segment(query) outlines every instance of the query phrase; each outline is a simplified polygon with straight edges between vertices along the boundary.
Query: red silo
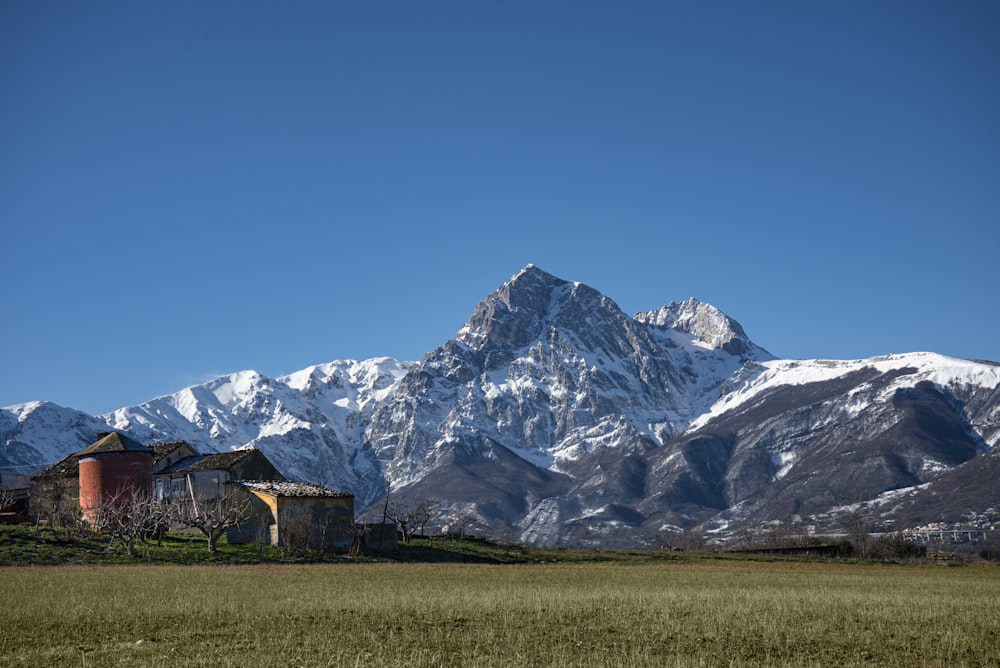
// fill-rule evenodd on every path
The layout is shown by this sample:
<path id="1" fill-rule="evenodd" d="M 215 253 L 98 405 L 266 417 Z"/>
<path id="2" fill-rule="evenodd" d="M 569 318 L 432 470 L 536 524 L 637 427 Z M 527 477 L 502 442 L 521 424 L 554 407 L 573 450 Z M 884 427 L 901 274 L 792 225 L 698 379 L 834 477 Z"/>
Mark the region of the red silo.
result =
<path id="1" fill-rule="evenodd" d="M 79 465 L 80 505 L 83 518 L 89 522 L 94 521 L 97 509 L 104 503 L 130 501 L 136 494 L 147 495 L 152 493 L 153 479 L 152 470 L 153 450 L 126 436 L 116 433 L 99 434 L 96 442 L 77 454 Z"/>

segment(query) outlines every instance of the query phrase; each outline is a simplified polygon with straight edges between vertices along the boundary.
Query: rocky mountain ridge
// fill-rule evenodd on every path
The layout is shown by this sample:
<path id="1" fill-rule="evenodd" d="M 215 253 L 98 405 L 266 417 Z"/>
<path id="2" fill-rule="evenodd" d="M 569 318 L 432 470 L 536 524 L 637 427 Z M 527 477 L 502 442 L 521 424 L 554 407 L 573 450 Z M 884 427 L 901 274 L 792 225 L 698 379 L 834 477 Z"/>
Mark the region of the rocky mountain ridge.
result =
<path id="1" fill-rule="evenodd" d="M 710 305 L 692 299 L 629 317 L 610 299 L 586 285 L 559 279 L 530 264 L 481 302 L 454 338 L 413 364 L 387 359 L 331 362 L 275 379 L 244 371 L 96 418 L 49 404 L 25 404 L 0 410 L 0 467 L 52 461 L 83 446 L 95 431 L 112 426 L 145 441 L 186 439 L 207 450 L 257 446 L 289 477 L 353 491 L 362 506 L 382 499 L 389 484 L 396 499 L 430 498 L 440 503 L 442 521 L 457 517 L 484 532 L 545 544 L 650 545 L 672 532 L 696 525 L 720 533 L 794 517 L 804 527 L 829 528 L 858 507 L 887 517 L 904 512 L 913 519 L 1000 507 L 992 481 L 977 478 L 977 466 L 989 467 L 1000 435 L 1000 367 L 924 353 L 852 361 L 778 360 L 750 340 L 740 325 Z M 963 481 L 962 508 L 942 504 L 939 487 L 950 476 Z"/>

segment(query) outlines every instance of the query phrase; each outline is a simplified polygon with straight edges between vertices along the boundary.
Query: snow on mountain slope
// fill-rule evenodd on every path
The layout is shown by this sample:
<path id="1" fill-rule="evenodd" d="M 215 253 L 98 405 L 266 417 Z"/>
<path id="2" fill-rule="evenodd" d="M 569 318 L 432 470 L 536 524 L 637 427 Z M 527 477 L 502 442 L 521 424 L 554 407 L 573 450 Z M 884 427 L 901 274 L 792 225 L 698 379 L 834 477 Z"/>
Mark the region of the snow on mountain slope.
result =
<path id="1" fill-rule="evenodd" d="M 657 446 L 686 428 L 693 414 L 714 402 L 721 384 L 748 361 L 771 359 L 770 355 L 747 340 L 740 327 L 712 307 L 692 300 L 631 319 L 612 301 L 589 286 L 560 279 L 529 265 L 480 303 L 454 339 L 428 355 L 402 383 L 396 397 L 375 412 L 371 431 L 375 448 L 393 485 L 412 485 L 458 447 L 472 453 L 499 444 L 533 465 L 565 473 L 597 449 Z"/>
<path id="2" fill-rule="evenodd" d="M 237 372 L 133 407 L 120 409 L 103 417 L 112 428 L 127 431 L 148 442 L 167 439 L 185 439 L 200 449 L 220 451 L 250 446 L 259 448 L 287 477 L 321 483 L 352 491 L 360 497 L 375 494 L 382 484 L 370 454 L 363 447 L 363 430 L 373 405 L 391 395 L 398 381 L 410 366 L 388 357 L 362 361 L 339 361 L 313 366 L 283 377 L 269 378 L 254 371 Z"/>
<path id="3" fill-rule="evenodd" d="M 48 464 L 63 458 L 68 453 L 76 450 L 93 441 L 96 434 L 107 427 L 102 420 L 79 411 L 52 403 L 35 401 L 0 409 L 0 469 L 11 472 L 33 474 Z"/>
<path id="4" fill-rule="evenodd" d="M 809 360 L 767 362 L 743 369 L 711 411 L 693 422 L 690 429 L 647 458 L 646 497 L 639 505 L 648 533 L 657 523 L 683 525 L 686 519 L 726 531 L 793 516 L 811 525 L 834 529 L 843 522 L 842 509 L 904 489 L 917 489 L 959 465 L 974 473 L 986 461 L 982 456 L 997 444 L 1000 419 L 1000 369 L 995 365 L 964 361 L 925 352 L 851 361 Z M 909 505 L 909 513 L 926 517 L 936 512 L 981 512 L 989 506 L 992 482 L 985 476 L 966 498 L 980 497 L 979 506 L 956 509 L 926 497 Z"/>
<path id="5" fill-rule="evenodd" d="M 750 340 L 740 325 L 714 307 L 690 298 L 629 317 L 609 298 L 583 284 L 559 279 L 530 264 L 481 301 L 456 336 L 414 364 L 385 359 L 323 363 L 276 379 L 246 370 L 96 418 L 50 404 L 25 404 L 0 410 L 0 466 L 49 463 L 88 444 L 98 430 L 115 427 L 145 442 L 186 439 L 204 451 L 258 446 L 286 476 L 354 492 L 359 509 L 384 497 L 386 485 L 403 498 L 429 497 L 441 503 L 443 517 L 474 517 L 481 528 L 537 543 L 650 545 L 663 530 L 697 525 L 730 530 L 795 515 L 819 524 L 836 523 L 836 509 L 900 489 L 920 489 L 959 467 L 964 484 L 979 480 L 982 456 L 1000 441 L 1000 366 L 920 353 L 851 361 L 779 360 Z M 906 503 L 923 518 L 934 514 L 933 499 L 918 494 Z M 963 500 L 983 496 L 968 489 Z"/>
<path id="6" fill-rule="evenodd" d="M 878 394 L 871 396 L 865 394 L 865 384 L 853 389 L 844 402 L 844 410 L 854 413 L 863 411 L 874 402 L 884 401 L 901 387 L 913 387 L 920 383 L 927 382 L 954 393 L 959 397 L 968 397 L 971 390 L 994 389 L 1000 387 L 1000 366 L 953 358 L 933 353 L 922 352 L 890 355 L 868 359 L 839 361 L 835 360 L 774 360 L 763 362 L 734 380 L 731 390 L 725 394 L 706 411 L 691 422 L 690 429 L 696 430 L 724 413 L 735 410 L 766 392 L 782 386 L 799 386 L 830 381 L 866 369 L 874 369 L 883 374 L 903 370 L 908 372 L 898 376 L 893 383 L 882 388 Z M 985 417 L 983 421 L 983 438 L 992 446 L 1000 436 L 1000 414 Z"/>

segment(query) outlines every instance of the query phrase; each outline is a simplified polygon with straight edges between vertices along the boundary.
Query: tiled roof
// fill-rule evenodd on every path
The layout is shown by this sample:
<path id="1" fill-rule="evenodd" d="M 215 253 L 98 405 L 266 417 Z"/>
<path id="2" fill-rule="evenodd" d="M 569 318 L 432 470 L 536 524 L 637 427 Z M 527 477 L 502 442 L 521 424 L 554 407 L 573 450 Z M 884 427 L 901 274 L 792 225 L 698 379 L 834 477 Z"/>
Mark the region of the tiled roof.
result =
<path id="1" fill-rule="evenodd" d="M 205 455 L 199 455 L 183 458 L 171 466 L 159 472 L 159 474 L 168 474 L 191 473 L 215 470 L 228 470 L 237 463 L 252 456 L 258 450 L 252 449 L 239 450 Z"/>
<path id="2" fill-rule="evenodd" d="M 75 478 L 79 476 L 79 460 L 77 454 L 73 453 L 63 459 L 48 467 L 36 475 L 35 479 Z"/>
<path id="3" fill-rule="evenodd" d="M 353 494 L 337 491 L 314 484 L 294 482 L 272 482 L 238 481 L 238 484 L 250 490 L 259 492 L 278 497 L 331 497 L 342 498 L 353 497 Z"/>
<path id="4" fill-rule="evenodd" d="M 104 441 L 109 435 L 102 435 L 94 444 L 81 451 L 72 453 L 61 460 L 53 464 L 33 477 L 37 479 L 70 478 L 79 477 L 79 457 L 84 454 L 93 454 L 93 448 Z M 149 447 L 141 445 L 142 449 L 152 450 L 154 454 L 154 460 L 168 454 L 178 447 L 185 445 L 186 441 L 177 441 L 169 443 L 160 443 Z M 121 437 L 136 444 L 137 442 L 127 437 Z M 116 450 L 101 450 L 101 452 L 114 451 Z M 133 445 L 129 450 L 135 449 Z"/>
<path id="5" fill-rule="evenodd" d="M 158 443 L 150 446 L 154 451 L 157 457 L 163 457 L 169 454 L 178 448 L 189 444 L 185 441 L 181 440 L 177 441 L 162 443 Z"/>
<path id="6" fill-rule="evenodd" d="M 152 449 L 128 437 L 116 432 L 98 435 L 98 440 L 83 450 L 71 454 L 40 472 L 34 478 L 39 479 L 74 478 L 79 476 L 79 458 L 86 455 L 115 452 L 145 452 L 154 453 Z"/>
<path id="7" fill-rule="evenodd" d="M 76 453 L 76 457 L 81 457 L 96 454 L 116 452 L 145 452 L 153 454 L 153 450 L 129 437 L 117 432 L 113 432 L 100 437 L 97 441 L 86 448 Z"/>

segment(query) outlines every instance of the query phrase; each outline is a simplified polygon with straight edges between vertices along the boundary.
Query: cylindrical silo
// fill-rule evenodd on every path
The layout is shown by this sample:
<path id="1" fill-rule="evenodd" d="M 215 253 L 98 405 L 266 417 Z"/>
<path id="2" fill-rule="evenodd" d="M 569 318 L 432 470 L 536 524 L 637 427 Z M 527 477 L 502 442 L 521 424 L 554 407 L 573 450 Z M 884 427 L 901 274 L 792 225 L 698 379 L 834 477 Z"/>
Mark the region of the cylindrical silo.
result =
<path id="1" fill-rule="evenodd" d="M 79 463 L 80 506 L 83 518 L 90 523 L 94 521 L 98 508 L 111 503 L 123 503 L 137 496 L 151 495 L 153 483 L 152 465 L 153 450 L 117 432 L 105 435 L 101 434 L 96 442 L 77 454 Z"/>

